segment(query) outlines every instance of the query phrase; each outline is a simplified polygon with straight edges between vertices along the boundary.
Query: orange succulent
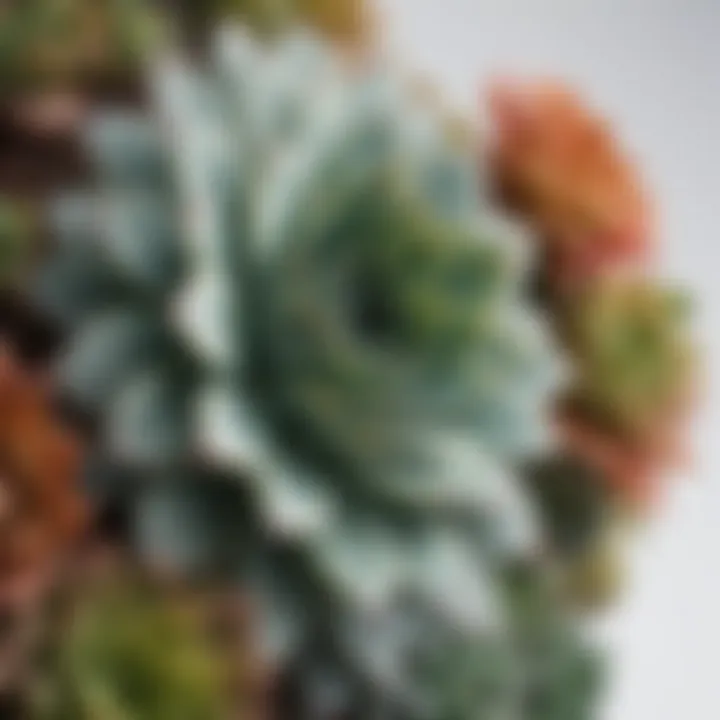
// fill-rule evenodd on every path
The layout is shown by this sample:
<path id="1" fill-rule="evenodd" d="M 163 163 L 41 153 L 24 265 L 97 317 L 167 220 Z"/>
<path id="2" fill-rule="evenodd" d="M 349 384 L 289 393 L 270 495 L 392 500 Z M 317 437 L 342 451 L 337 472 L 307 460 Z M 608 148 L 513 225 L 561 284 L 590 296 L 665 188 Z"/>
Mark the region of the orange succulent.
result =
<path id="1" fill-rule="evenodd" d="M 574 93 L 561 85 L 550 83 L 533 83 L 525 85 L 499 84 L 490 94 L 490 111 L 495 135 L 491 152 L 492 170 L 497 187 L 509 205 L 523 215 L 543 238 L 549 271 L 564 280 L 578 279 L 631 260 L 645 257 L 650 249 L 651 219 L 647 199 L 634 167 L 627 159 L 612 133 L 601 120 L 593 116 Z"/>
<path id="2" fill-rule="evenodd" d="M 5 349 L 0 354 L 0 600 L 11 603 L 32 593 L 47 576 L 55 560 L 78 539 L 87 519 L 87 508 L 77 485 L 81 459 L 80 444 L 55 416 L 45 387 L 34 374 L 26 370 Z"/>

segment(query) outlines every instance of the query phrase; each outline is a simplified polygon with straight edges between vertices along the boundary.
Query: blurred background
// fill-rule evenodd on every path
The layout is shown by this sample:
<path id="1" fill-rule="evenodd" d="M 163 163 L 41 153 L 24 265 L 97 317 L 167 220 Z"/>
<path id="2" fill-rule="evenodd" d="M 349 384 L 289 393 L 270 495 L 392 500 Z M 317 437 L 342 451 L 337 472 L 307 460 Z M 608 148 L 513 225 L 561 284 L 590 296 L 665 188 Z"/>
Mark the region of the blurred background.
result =
<path id="1" fill-rule="evenodd" d="M 652 519 L 637 542 L 626 595 L 599 629 L 613 653 L 613 677 L 602 720 L 709 720 L 720 716 L 720 693 L 715 660 L 720 640 L 720 575 L 716 568 L 716 554 L 720 545 L 720 394 L 714 370 L 720 366 L 720 257 L 716 216 L 720 194 L 720 71 L 720 2 L 713 0 L 442 0 L 381 0 L 391 46 L 404 64 L 422 69 L 441 83 L 450 101 L 475 114 L 482 91 L 496 74 L 547 75 L 568 80 L 616 124 L 617 131 L 636 154 L 657 197 L 661 221 L 661 272 L 687 283 L 696 295 L 698 328 L 706 349 L 706 376 L 702 409 L 695 438 L 697 458 L 671 490 L 657 516 Z"/>

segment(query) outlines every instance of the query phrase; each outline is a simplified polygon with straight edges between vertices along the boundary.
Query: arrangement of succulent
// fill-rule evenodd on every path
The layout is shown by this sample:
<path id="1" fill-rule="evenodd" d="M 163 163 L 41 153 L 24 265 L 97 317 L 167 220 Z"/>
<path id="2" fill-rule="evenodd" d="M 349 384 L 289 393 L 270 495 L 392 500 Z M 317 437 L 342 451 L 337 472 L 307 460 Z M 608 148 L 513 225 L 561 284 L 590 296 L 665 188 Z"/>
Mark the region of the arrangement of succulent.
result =
<path id="1" fill-rule="evenodd" d="M 559 398 L 557 414 L 562 440 L 560 452 L 548 461 L 535 464 L 529 471 L 531 485 L 542 500 L 553 533 L 570 522 L 573 535 L 593 540 L 580 555 L 572 554 L 570 565 L 575 580 L 580 579 L 584 596 L 604 598 L 617 579 L 617 555 L 622 549 L 627 524 L 656 499 L 664 474 L 684 456 L 684 424 L 695 393 L 697 358 L 688 319 L 689 302 L 685 293 L 648 277 L 647 264 L 654 246 L 654 223 L 648 198 L 632 164 L 624 155 L 609 126 L 593 115 L 570 90 L 554 83 L 514 84 L 496 86 L 489 100 L 493 141 L 487 153 L 494 187 L 508 209 L 525 222 L 541 244 L 537 272 L 541 289 L 537 301 L 550 315 L 558 341 L 571 365 L 572 381 Z"/>
<path id="2" fill-rule="evenodd" d="M 322 45 L 298 34 L 267 50 L 230 31 L 217 36 L 215 67 L 202 76 L 171 57 L 158 68 L 155 117 L 106 116 L 91 128 L 89 140 L 103 185 L 101 202 L 91 196 L 67 198 L 57 209 L 59 252 L 44 269 L 40 290 L 45 302 L 76 332 L 62 364 L 63 378 L 76 397 L 105 410 L 107 453 L 147 479 L 107 489 L 117 502 L 127 504 L 135 544 L 154 564 L 187 571 L 229 574 L 262 601 L 265 643 L 279 664 L 302 656 L 299 705 L 311 718 L 334 716 L 359 705 L 417 716 L 440 713 L 477 698 L 498 710 L 517 701 L 511 625 L 502 610 L 500 573 L 536 550 L 533 514 L 508 464 L 540 448 L 547 430 L 543 417 L 560 372 L 540 320 L 522 300 L 523 257 L 520 235 L 478 201 L 473 150 L 450 143 L 432 109 L 413 102 L 387 71 L 345 67 Z M 450 697 L 444 681 L 414 667 L 413 656 L 427 653 L 431 669 L 437 653 L 460 644 L 470 659 Z M 508 672 L 485 680 L 497 654 L 508 656 Z M 438 640 L 427 644 L 428 619 L 437 627 Z M 496 689 L 485 698 L 478 688 L 492 681 Z M 330 705 L 325 684 L 337 686 Z"/>
<path id="3" fill-rule="evenodd" d="M 490 96 L 491 134 L 477 138 L 374 52 L 372 17 L 360 2 L 228 0 L 179 3 L 173 19 L 204 37 L 147 39 L 172 16 L 151 3 L 36 2 L 6 10 L 18 32 L 0 41 L 0 51 L 19 59 L 20 89 L 113 66 L 141 85 L 140 54 L 147 62 L 143 102 L 102 110 L 70 135 L 88 164 L 81 183 L 67 183 L 44 211 L 51 243 L 39 243 L 37 215 L 10 207 L 0 214 L 4 275 L 63 338 L 49 368 L 23 363 L 8 344 L 0 359 L 0 601 L 10 620 L 0 631 L 0 695 L 12 691 L 29 720 L 593 720 L 604 669 L 585 622 L 587 610 L 609 602 L 621 583 L 619 564 L 629 528 L 658 495 L 662 476 L 683 453 L 683 421 L 692 404 L 697 366 L 684 294 L 656 283 L 645 272 L 654 239 L 648 193 L 611 133 L 571 92 L 554 84 L 498 86 Z M 205 31 L 226 14 L 247 26 Z M 82 415 L 86 428 L 67 429 Z"/>

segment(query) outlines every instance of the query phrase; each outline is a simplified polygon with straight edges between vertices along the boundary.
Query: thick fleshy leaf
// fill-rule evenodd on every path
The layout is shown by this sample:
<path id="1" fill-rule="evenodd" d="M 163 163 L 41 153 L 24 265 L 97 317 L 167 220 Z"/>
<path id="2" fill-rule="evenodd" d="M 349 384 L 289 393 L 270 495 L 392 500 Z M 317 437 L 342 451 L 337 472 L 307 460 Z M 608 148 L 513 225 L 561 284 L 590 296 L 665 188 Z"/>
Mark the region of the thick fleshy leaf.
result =
<path id="1" fill-rule="evenodd" d="M 478 554 L 476 548 L 458 532 L 440 531 L 424 539 L 422 556 L 418 565 L 418 585 L 423 597 L 444 617 L 451 618 L 453 623 L 471 633 L 496 633 L 502 630 L 505 621 L 500 599 L 495 582 L 495 568 Z"/>
<path id="2" fill-rule="evenodd" d="M 348 606 L 366 610 L 382 608 L 400 593 L 409 591 L 413 584 L 413 574 L 418 552 L 412 537 L 396 530 L 376 518 L 350 515 L 342 519 L 327 533 L 312 542 L 312 554 L 319 573 Z"/>
<path id="3" fill-rule="evenodd" d="M 316 533 L 324 529 L 337 520 L 337 503 L 330 488 L 319 478 L 301 467 L 294 467 L 291 459 L 283 462 L 277 459 L 258 485 L 258 500 L 261 511 L 271 533 L 278 537 L 295 539 Z"/>
<path id="4" fill-rule="evenodd" d="M 177 150 L 172 157 L 179 195 L 179 206 L 186 245 L 192 265 L 202 272 L 227 273 L 239 269 L 226 267 L 233 254 L 231 244 L 237 240 L 237 228 L 230 228 L 227 224 L 232 218 L 227 213 L 227 204 L 232 194 L 238 190 L 229 169 L 229 163 L 235 158 L 228 128 L 217 111 L 219 102 L 200 75 L 190 70 L 179 60 L 170 59 L 157 65 L 155 79 L 158 109 L 164 121 L 169 146 Z"/>
<path id="5" fill-rule="evenodd" d="M 175 241 L 181 239 L 184 259 L 195 272 L 187 287 L 181 290 L 178 301 L 178 321 L 215 363 L 243 362 L 246 328 L 246 305 L 249 291 L 248 280 L 253 274 L 251 249 L 248 245 L 251 201 L 246 195 L 247 180 L 242 173 L 233 175 L 230 168 L 241 163 L 237 155 L 245 141 L 241 133 L 233 133 L 223 121 L 218 106 L 220 101 L 198 75 L 188 71 L 178 59 L 158 64 L 155 79 L 160 113 L 167 128 L 169 145 L 177 151 L 173 155 L 177 181 L 177 205 L 181 230 Z M 210 313 L 216 317 L 206 322 L 203 316 Z"/>
<path id="6" fill-rule="evenodd" d="M 184 456 L 189 456 L 192 445 L 190 435 L 187 391 L 181 378 L 173 378 L 171 373 L 161 374 L 157 370 L 140 374 L 123 384 L 123 388 L 117 395 L 110 410 L 108 432 L 112 445 L 112 449 L 120 458 L 147 466 L 165 466 L 178 463 Z"/>
<path id="7" fill-rule="evenodd" d="M 296 657 L 307 638 L 310 619 L 306 608 L 307 598 L 301 596 L 293 585 L 286 573 L 278 572 L 278 565 L 274 565 L 271 559 L 262 555 L 262 551 L 257 542 L 248 550 L 256 554 L 245 560 L 240 573 L 239 582 L 241 586 L 252 598 L 258 609 L 258 628 L 256 634 L 259 645 L 258 651 L 271 667 L 280 666 Z"/>
<path id="8" fill-rule="evenodd" d="M 138 114 L 109 111 L 104 113 L 99 113 L 91 119 L 85 134 L 88 151 L 100 173 L 103 181 L 115 186 L 127 187 L 152 186 L 162 182 L 166 176 L 161 136 L 154 124 Z"/>
<path id="9" fill-rule="evenodd" d="M 142 476 L 143 482 L 137 483 L 131 506 L 135 542 L 141 555 L 160 568 L 188 575 L 221 573 L 225 576 L 236 572 L 240 559 L 254 548 L 248 548 L 247 538 L 251 527 L 251 518 L 243 496 L 236 487 L 221 477 L 198 472 L 190 473 L 181 468 L 168 473 L 158 472 Z"/>
<path id="10" fill-rule="evenodd" d="M 117 296 L 120 289 L 120 284 L 98 246 L 99 223 L 97 205 L 91 197 L 69 193 L 50 205 L 48 219 L 59 252 L 45 265 L 41 266 L 31 292 L 35 300 L 53 316 L 65 323 L 76 323 L 85 319 L 87 313 L 98 309 L 109 300 Z"/>
<path id="11" fill-rule="evenodd" d="M 434 609 L 415 604 L 398 604 L 383 611 L 359 615 L 342 630 L 343 645 L 354 668 L 386 701 L 388 710 L 393 707 L 400 717 L 434 718 L 438 717 L 497 718 L 519 718 L 520 687 L 515 682 L 503 630 L 488 630 L 484 633 L 458 632 L 447 625 Z"/>
<path id="12" fill-rule="evenodd" d="M 358 90 L 358 97 L 330 96 L 315 108 L 303 141 L 284 156 L 265 183 L 265 191 L 260 197 L 257 228 L 259 249 L 271 256 L 291 241 L 298 244 L 323 237 L 324 233 L 336 223 L 352 199 L 365 188 L 371 179 L 378 177 L 392 137 L 388 114 L 392 99 L 385 83 L 369 81 Z"/>
<path id="13" fill-rule="evenodd" d="M 139 551 L 157 568 L 168 571 L 185 573 L 212 566 L 215 561 L 214 532 L 211 517 L 206 516 L 205 507 L 199 503 L 196 490 L 184 483 L 167 481 L 163 482 L 156 479 L 142 490 L 136 500 L 134 510 L 135 540 Z"/>
<path id="14" fill-rule="evenodd" d="M 227 372 L 236 358 L 242 354 L 242 319 L 237 317 L 234 292 L 228 285 L 227 278 L 224 274 L 209 271 L 195 276 L 192 282 L 184 286 L 172 301 L 170 316 L 182 337 L 186 339 L 193 351 L 217 372 Z"/>
<path id="15" fill-rule="evenodd" d="M 502 554 L 521 555 L 537 546 L 538 534 L 537 521 L 518 480 L 487 451 L 469 437 L 440 431 L 424 432 L 418 428 L 418 436 L 409 449 L 409 454 L 397 457 L 394 464 L 376 467 L 373 475 L 375 492 L 425 513 L 447 513 L 455 517 L 466 517 L 482 527 L 488 549 Z"/>
<path id="16" fill-rule="evenodd" d="M 245 481 L 254 487 L 259 509 L 271 534 L 284 539 L 314 534 L 328 526 L 335 517 L 337 504 L 329 487 L 320 478 L 301 466 L 294 466 L 292 459 L 283 457 L 283 453 L 273 446 L 259 423 L 256 413 L 228 386 L 220 386 L 213 389 L 200 399 L 198 415 L 202 447 L 215 461 L 240 473 Z"/>
<path id="17" fill-rule="evenodd" d="M 84 325 L 67 353 L 61 360 L 59 371 L 61 385 L 73 393 L 74 397 L 91 406 L 98 407 L 107 402 L 112 396 L 146 359 L 152 356 L 158 342 L 158 336 L 150 318 L 144 317 L 132 312 L 111 311 L 94 317 Z"/>
<path id="18" fill-rule="evenodd" d="M 51 203 L 48 214 L 53 233 L 54 239 L 60 246 L 62 250 L 68 252 L 87 250 L 97 242 L 99 234 L 97 205 L 91 196 L 78 193 L 68 193 Z"/>
<path id="19" fill-rule="evenodd" d="M 218 383 L 207 390 L 198 398 L 196 411 L 198 436 L 202 450 L 220 464 L 244 473 L 261 475 L 270 462 L 272 451 L 266 429 L 262 427 L 259 413 L 254 408 L 231 383 Z"/>
<path id="20" fill-rule="evenodd" d="M 118 193 L 98 199 L 98 207 L 100 230 L 98 235 L 110 260 L 120 273 L 130 281 L 139 283 L 143 290 L 160 295 L 170 289 L 177 282 L 183 257 L 181 250 L 175 241 L 177 230 L 167 199 L 160 194 L 134 192 Z"/>

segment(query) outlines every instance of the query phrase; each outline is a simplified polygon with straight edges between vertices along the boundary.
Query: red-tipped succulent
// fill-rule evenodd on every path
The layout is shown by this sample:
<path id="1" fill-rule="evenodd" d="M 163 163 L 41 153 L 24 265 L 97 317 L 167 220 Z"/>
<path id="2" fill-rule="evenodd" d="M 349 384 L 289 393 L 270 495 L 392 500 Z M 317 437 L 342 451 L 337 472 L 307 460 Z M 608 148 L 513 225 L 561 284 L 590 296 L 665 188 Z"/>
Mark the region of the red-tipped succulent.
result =
<path id="1" fill-rule="evenodd" d="M 579 297 L 568 315 L 566 327 L 568 347 L 576 365 L 576 381 L 565 414 L 565 432 L 568 443 L 604 472 L 614 490 L 642 505 L 653 497 L 664 470 L 682 455 L 684 420 L 694 397 L 696 374 L 695 351 L 686 320 L 687 304 L 683 295 L 647 281 L 618 278 L 598 282 Z"/>
<path id="2" fill-rule="evenodd" d="M 556 283 L 576 282 L 618 266 L 646 258 L 651 248 L 652 215 L 640 178 L 610 129 L 587 108 L 573 92 L 558 83 L 499 83 L 490 94 L 490 112 L 492 129 L 491 170 L 496 188 L 506 202 L 525 219 L 543 242 L 544 260 L 548 274 Z"/>

